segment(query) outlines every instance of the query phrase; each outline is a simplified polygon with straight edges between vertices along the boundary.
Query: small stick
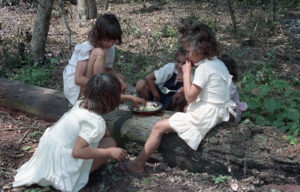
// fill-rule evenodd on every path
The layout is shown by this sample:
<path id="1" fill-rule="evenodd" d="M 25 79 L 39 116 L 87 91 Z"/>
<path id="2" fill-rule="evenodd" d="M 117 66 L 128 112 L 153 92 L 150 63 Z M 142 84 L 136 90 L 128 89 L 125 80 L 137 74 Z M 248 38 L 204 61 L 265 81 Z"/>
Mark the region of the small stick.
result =
<path id="1" fill-rule="evenodd" d="M 30 128 L 23 136 L 20 140 L 18 145 L 17 148 L 18 150 L 20 148 L 21 144 L 26 137 L 29 133 L 31 130 L 35 125 L 37 121 L 34 121 L 34 122 Z"/>

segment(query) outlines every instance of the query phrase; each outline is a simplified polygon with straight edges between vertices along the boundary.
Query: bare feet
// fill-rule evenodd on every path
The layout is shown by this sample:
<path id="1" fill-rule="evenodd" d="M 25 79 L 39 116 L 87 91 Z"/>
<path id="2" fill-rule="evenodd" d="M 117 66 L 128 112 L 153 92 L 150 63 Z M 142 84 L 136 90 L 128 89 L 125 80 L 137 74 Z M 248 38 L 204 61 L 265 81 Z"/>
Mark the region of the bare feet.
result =
<path id="1" fill-rule="evenodd" d="M 126 172 L 130 172 L 139 174 L 143 174 L 144 172 L 144 166 L 142 165 L 140 165 L 133 160 L 133 161 L 124 162 L 120 163 L 120 164 L 119 168 L 123 171 Z"/>

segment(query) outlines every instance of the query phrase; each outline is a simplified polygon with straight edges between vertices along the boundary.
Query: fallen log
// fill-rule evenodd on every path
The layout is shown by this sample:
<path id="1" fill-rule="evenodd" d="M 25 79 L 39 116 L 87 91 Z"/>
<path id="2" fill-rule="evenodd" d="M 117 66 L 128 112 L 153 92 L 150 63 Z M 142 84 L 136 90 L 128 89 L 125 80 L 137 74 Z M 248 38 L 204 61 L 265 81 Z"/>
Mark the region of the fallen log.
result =
<path id="1" fill-rule="evenodd" d="M 287 184 L 285 183 L 295 184 L 300 174 L 300 153 L 286 155 L 285 151 L 287 150 L 289 145 L 283 137 L 285 136 L 278 129 L 271 127 L 262 127 L 254 125 L 245 125 L 235 126 L 229 123 L 221 123 L 209 132 L 202 142 L 197 151 L 192 150 L 175 134 L 166 134 L 163 139 L 159 149 L 159 154 L 158 159 L 162 160 L 171 166 L 177 166 L 181 168 L 196 172 L 206 172 L 216 174 L 230 174 L 237 178 L 255 176 L 261 182 L 268 183 Z M 7 107 L 20 110 L 31 113 L 45 119 L 57 120 L 68 108 L 68 103 L 60 91 L 32 86 L 15 81 L 0 79 L 0 104 Z M 129 111 L 117 110 L 103 116 L 111 133 L 119 145 L 136 154 L 140 152 L 141 148 L 144 144 L 153 126 L 159 120 L 168 117 L 174 113 L 166 111 L 156 116 L 142 116 L 136 115 Z"/>
<path id="2" fill-rule="evenodd" d="M 64 96 L 64 94 L 60 91 L 53 89 L 44 88 L 36 86 L 28 85 L 18 81 L 0 78 L 0 105 L 13 109 L 18 110 L 24 111 L 31 114 L 38 116 L 43 119 L 53 121 L 55 121 L 61 117 L 68 109 L 68 100 Z"/>

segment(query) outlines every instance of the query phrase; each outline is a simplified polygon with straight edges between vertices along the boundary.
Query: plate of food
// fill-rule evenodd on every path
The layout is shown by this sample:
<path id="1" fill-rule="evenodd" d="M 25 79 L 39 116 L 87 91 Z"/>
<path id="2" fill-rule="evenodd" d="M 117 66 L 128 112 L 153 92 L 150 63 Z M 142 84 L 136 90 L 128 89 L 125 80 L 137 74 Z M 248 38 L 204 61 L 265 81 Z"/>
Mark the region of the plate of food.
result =
<path id="1" fill-rule="evenodd" d="M 134 112 L 138 114 L 149 115 L 159 112 L 162 108 L 163 107 L 162 103 L 154 101 L 147 101 L 146 104 L 146 106 L 133 107 L 132 110 Z"/>

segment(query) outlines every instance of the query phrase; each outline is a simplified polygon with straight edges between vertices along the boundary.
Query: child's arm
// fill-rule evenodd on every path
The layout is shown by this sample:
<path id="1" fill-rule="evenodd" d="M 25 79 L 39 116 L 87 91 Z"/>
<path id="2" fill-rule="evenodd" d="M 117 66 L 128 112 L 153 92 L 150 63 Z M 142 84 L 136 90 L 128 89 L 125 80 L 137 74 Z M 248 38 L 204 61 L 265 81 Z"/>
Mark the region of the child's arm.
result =
<path id="1" fill-rule="evenodd" d="M 145 106 L 146 104 L 146 100 L 142 98 L 137 97 L 132 95 L 125 94 L 121 94 L 121 101 L 122 103 L 127 100 L 127 101 L 131 101 L 137 106 L 141 105 Z"/>
<path id="2" fill-rule="evenodd" d="M 72 151 L 72 155 L 74 158 L 87 159 L 95 159 L 101 157 L 109 158 L 110 157 L 115 159 L 119 161 L 124 160 L 127 156 L 127 152 L 123 149 L 117 147 L 103 148 L 90 148 L 88 143 L 81 137 L 79 135 L 78 139 L 77 139 Z"/>
<path id="3" fill-rule="evenodd" d="M 156 88 L 155 83 L 156 78 L 154 72 L 150 73 L 152 74 L 147 75 L 145 79 L 147 84 L 150 89 L 151 92 L 153 96 L 153 100 L 155 101 L 159 101 L 161 100 L 160 95 Z"/>
<path id="4" fill-rule="evenodd" d="M 80 62 L 79 60 L 76 66 L 75 79 L 75 84 L 77 84 L 79 86 L 85 86 L 89 79 L 90 78 L 85 75 L 87 70 L 88 60 L 81 60 Z"/>
<path id="5" fill-rule="evenodd" d="M 185 97 L 187 102 L 190 103 L 196 100 L 197 97 L 200 93 L 202 89 L 198 86 L 195 85 L 191 83 L 191 77 L 192 65 L 190 61 L 187 61 L 182 67 L 183 73 L 184 91 Z"/>

